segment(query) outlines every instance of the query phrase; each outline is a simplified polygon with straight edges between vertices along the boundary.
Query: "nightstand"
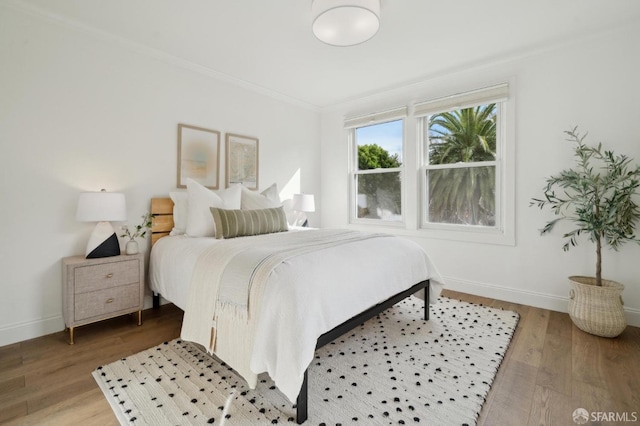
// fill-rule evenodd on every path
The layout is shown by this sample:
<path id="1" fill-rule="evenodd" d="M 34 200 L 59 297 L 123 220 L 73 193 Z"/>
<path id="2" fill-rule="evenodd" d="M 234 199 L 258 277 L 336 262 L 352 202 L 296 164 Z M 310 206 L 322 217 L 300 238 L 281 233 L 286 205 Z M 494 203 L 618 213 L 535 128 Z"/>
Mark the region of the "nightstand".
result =
<path id="1" fill-rule="evenodd" d="M 138 325 L 142 325 L 141 316 L 144 298 L 144 259 L 142 254 L 123 255 L 101 258 L 86 259 L 82 256 L 66 257 L 62 261 L 63 309 L 64 324 L 69 330 L 69 344 L 74 344 L 74 328 L 83 325 L 122 315 L 138 312 Z"/>

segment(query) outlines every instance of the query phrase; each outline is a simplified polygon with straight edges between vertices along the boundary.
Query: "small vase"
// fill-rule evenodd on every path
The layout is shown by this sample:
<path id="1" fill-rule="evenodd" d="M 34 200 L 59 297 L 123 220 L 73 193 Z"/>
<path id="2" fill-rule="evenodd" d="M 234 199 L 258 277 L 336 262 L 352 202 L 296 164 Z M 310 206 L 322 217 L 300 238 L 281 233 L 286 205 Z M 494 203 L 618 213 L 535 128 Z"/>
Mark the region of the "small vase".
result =
<path id="1" fill-rule="evenodd" d="M 137 241 L 133 240 L 131 240 L 126 243 L 125 251 L 127 255 L 131 255 L 139 253 L 138 252 L 138 245 Z"/>

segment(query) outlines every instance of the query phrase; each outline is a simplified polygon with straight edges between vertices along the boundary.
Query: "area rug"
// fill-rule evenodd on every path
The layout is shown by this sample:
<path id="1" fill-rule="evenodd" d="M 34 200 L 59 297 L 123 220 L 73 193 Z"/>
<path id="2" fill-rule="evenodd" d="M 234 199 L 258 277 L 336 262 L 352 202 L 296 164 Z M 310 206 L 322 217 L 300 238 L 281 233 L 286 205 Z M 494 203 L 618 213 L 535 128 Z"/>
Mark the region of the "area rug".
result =
<path id="1" fill-rule="evenodd" d="M 518 314 L 442 297 L 430 309 L 430 321 L 422 320 L 423 302 L 412 296 L 317 351 L 309 370 L 309 425 L 394 424 L 462 425 L 475 423 L 518 322 Z M 267 375 L 261 375 L 257 388 L 252 390 L 227 366 L 188 342 L 176 339 L 96 369 L 93 374 L 121 424 L 150 425 L 250 425 L 295 423 L 295 408 L 276 388 Z"/>

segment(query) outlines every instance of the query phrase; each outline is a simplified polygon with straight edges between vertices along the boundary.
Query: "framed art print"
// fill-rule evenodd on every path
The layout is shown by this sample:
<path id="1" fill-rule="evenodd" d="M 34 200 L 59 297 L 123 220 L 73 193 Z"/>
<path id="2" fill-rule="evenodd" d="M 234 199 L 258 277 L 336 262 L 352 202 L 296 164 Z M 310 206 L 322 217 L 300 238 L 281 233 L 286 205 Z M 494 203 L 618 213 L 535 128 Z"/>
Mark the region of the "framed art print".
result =
<path id="1" fill-rule="evenodd" d="M 259 142 L 257 138 L 228 133 L 225 137 L 226 141 L 226 186 L 228 187 L 232 184 L 239 183 L 252 190 L 258 190 L 258 166 L 259 153 L 258 144 Z"/>
<path id="2" fill-rule="evenodd" d="M 177 187 L 182 188 L 186 188 L 186 179 L 191 178 L 200 183 L 204 186 L 211 189 L 218 189 L 219 185 L 220 147 L 220 132 L 213 130 L 203 128 L 184 124 L 178 124 L 178 157 L 177 180 Z"/>

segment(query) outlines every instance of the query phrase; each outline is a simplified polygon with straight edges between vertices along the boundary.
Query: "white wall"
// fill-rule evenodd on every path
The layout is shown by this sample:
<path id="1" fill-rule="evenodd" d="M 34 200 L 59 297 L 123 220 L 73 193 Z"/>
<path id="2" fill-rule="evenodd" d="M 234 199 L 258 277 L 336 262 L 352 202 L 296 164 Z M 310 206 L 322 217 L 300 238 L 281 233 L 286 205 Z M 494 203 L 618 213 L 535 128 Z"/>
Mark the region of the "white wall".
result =
<path id="1" fill-rule="evenodd" d="M 148 210 L 151 196 L 165 196 L 176 186 L 177 124 L 182 123 L 257 137 L 260 141 L 260 187 L 264 188 L 275 181 L 287 196 L 300 191 L 319 194 L 319 112 L 291 102 L 285 102 L 220 81 L 124 43 L 71 28 L 66 25 L 0 6 L 0 232 L 0 346 L 60 330 L 64 327 L 61 315 L 61 258 L 83 253 L 93 225 L 75 221 L 75 212 L 78 195 L 81 191 L 105 189 L 126 193 L 129 224 L 137 224 L 141 215 Z M 224 150 L 220 178 L 224 182 Z"/>
<path id="2" fill-rule="evenodd" d="M 561 248 L 563 241 L 559 231 L 550 236 L 540 237 L 538 231 L 551 214 L 528 206 L 531 197 L 540 196 L 545 177 L 571 165 L 572 146 L 565 139 L 563 131 L 575 125 L 589 133 L 587 141 L 594 143 L 602 141 L 608 149 L 626 154 L 640 162 L 640 85 L 636 72 L 640 67 L 640 53 L 637 42 L 640 38 L 640 25 L 631 26 L 560 46 L 437 78 L 336 106 L 323 112 L 322 131 L 322 225 L 328 227 L 348 226 L 347 143 L 342 127 L 343 117 L 409 104 L 413 101 L 431 99 L 514 79 L 511 89 L 515 96 L 515 146 L 516 151 L 515 246 L 457 242 L 431 238 L 428 233 L 415 231 L 416 201 L 416 176 L 407 175 L 408 187 L 405 209 L 410 223 L 407 229 L 392 231 L 415 239 L 428 250 L 450 288 L 519 303 L 566 311 L 568 287 L 566 277 L 570 275 L 595 275 L 595 248 L 587 242 L 565 254 Z M 623 296 L 630 323 L 640 327 L 640 245 L 628 244 L 619 252 L 606 252 L 603 261 L 603 276 L 627 285 Z M 416 145 L 409 142 L 404 163 L 415 161 Z M 415 141 L 415 129 L 409 128 L 409 140 Z"/>
<path id="3" fill-rule="evenodd" d="M 433 239 L 408 229 L 401 233 L 415 239 L 429 251 L 451 288 L 522 303 L 562 310 L 566 309 L 566 275 L 593 273 L 594 253 L 588 243 L 563 254 L 559 234 L 540 238 L 537 231 L 549 215 L 528 207 L 530 197 L 539 195 L 545 177 L 560 170 L 571 161 L 570 147 L 563 143 L 563 131 L 575 124 L 588 131 L 592 142 L 601 140 L 611 148 L 640 160 L 640 84 L 638 80 L 640 27 L 630 27 L 553 49 L 432 79 L 330 108 L 319 112 L 217 80 L 143 49 L 0 6 L 0 242 L 0 346 L 62 329 L 60 258 L 83 253 L 92 225 L 74 220 L 78 192 L 103 188 L 126 193 L 130 225 L 148 210 L 150 197 L 166 195 L 176 184 L 177 122 L 259 137 L 261 188 L 277 181 L 286 196 L 299 191 L 315 193 L 319 212 L 311 221 L 328 227 L 347 226 L 347 149 L 341 123 L 345 115 L 392 107 L 515 78 L 516 108 L 516 246 L 506 246 L 466 243 Z M 603 274 L 627 285 L 624 296 L 631 323 L 640 326 L 640 274 L 635 266 L 640 255 L 640 246 L 628 245 L 619 253 L 606 252 Z M 415 194 L 415 180 L 407 194 Z M 415 156 L 415 145 L 408 151 Z"/>

